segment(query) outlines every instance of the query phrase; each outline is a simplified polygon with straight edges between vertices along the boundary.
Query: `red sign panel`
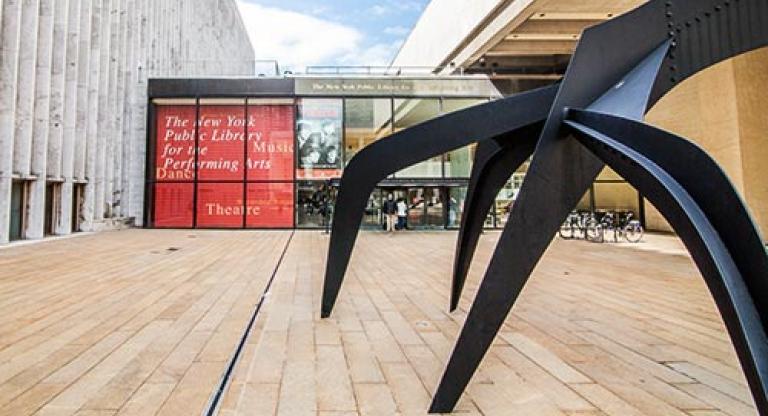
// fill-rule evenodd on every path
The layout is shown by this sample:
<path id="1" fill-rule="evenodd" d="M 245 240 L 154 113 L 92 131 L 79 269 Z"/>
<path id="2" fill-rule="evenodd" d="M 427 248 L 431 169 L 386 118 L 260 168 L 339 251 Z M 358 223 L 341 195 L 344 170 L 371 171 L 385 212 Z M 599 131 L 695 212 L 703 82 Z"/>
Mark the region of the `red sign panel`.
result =
<path id="1" fill-rule="evenodd" d="M 243 162 L 245 151 L 245 106 L 218 105 L 220 106 L 200 106 L 199 147 L 199 163 L 198 180 L 243 180 Z"/>
<path id="2" fill-rule="evenodd" d="M 195 113 L 196 114 L 195 106 L 189 105 L 182 106 L 158 106 L 156 124 L 156 164 L 155 177 L 157 181 L 190 181 L 194 180 Z"/>
<path id="3" fill-rule="evenodd" d="M 243 224 L 243 183 L 199 183 L 198 188 L 197 219 L 197 227 L 206 228 L 242 228 Z"/>
<path id="4" fill-rule="evenodd" d="M 248 184 L 247 211 L 247 226 L 250 228 L 288 228 L 293 227 L 294 205 L 293 197 L 294 193 L 294 188 L 293 183 L 260 183 L 256 184 Z"/>
<path id="5" fill-rule="evenodd" d="M 248 166 L 248 180 L 293 180 L 294 146 L 294 106 L 278 105 L 260 105 L 258 106 L 249 106 L 248 112 L 249 116 L 248 137 L 249 141 Z"/>
<path id="6" fill-rule="evenodd" d="M 155 199 L 154 222 L 155 226 L 163 228 L 188 228 L 193 226 L 193 203 L 194 183 L 159 183 L 155 185 Z"/>
<path id="7" fill-rule="evenodd" d="M 195 214 L 197 226 L 203 228 L 242 228 L 244 223 L 251 228 L 289 228 L 293 226 L 294 208 L 294 136 L 295 116 L 294 107 L 289 105 L 256 105 L 248 107 L 247 138 L 246 143 L 246 106 L 226 105 L 204 105 L 199 108 L 199 119 L 195 122 L 196 110 L 194 105 L 157 106 L 156 132 L 155 189 L 154 226 L 184 228 L 193 227 Z M 195 165 L 195 128 L 198 133 L 198 159 Z M 198 205 L 194 205 L 196 187 Z M 246 168 L 248 181 L 261 181 L 246 184 Z"/>

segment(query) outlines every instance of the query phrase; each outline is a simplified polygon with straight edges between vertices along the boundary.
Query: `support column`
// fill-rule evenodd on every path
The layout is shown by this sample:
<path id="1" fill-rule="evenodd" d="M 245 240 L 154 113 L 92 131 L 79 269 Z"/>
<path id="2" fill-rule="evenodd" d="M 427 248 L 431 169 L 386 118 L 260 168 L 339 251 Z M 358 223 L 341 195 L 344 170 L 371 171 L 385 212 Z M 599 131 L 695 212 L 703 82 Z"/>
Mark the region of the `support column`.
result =
<path id="1" fill-rule="evenodd" d="M 101 64 L 102 26 L 103 15 L 109 12 L 104 6 L 105 0 L 92 0 L 92 13 L 89 68 L 90 70 L 88 88 L 88 103 L 87 108 L 88 114 L 86 136 L 86 150 L 85 177 L 88 181 L 85 188 L 85 200 L 83 204 L 83 216 L 82 231 L 93 231 L 95 204 L 95 194 L 98 126 L 100 75 Z"/>
<path id="2" fill-rule="evenodd" d="M 132 125 L 134 121 L 133 110 L 135 98 L 136 54 L 135 40 L 136 20 L 138 6 L 136 0 L 129 0 L 127 8 L 126 39 L 126 57 L 124 68 L 126 72 L 123 87 L 125 100 L 122 108 L 123 122 L 121 133 L 121 166 L 119 179 L 121 194 L 121 213 L 123 217 L 128 218 L 132 217 L 130 208 L 131 192 L 131 179 L 130 175 L 133 157 L 130 145 L 132 141 Z"/>
<path id="3" fill-rule="evenodd" d="M 101 23 L 102 29 L 101 36 L 99 86 L 98 123 L 97 143 L 96 172 L 94 183 L 95 200 L 94 217 L 94 222 L 99 222 L 103 220 L 105 211 L 104 206 L 105 202 L 104 189 L 105 166 L 107 137 L 109 136 L 109 112 L 108 108 L 109 98 L 109 88 L 111 32 L 111 23 L 114 13 L 113 3 L 117 0 L 104 0 L 103 6 Z"/>
<path id="4" fill-rule="evenodd" d="M 36 64 L 38 44 L 38 36 L 39 0 L 23 0 L 21 13 L 17 88 L 15 125 L 13 154 L 14 160 L 13 171 L 25 178 L 29 178 L 31 174 L 31 161 L 33 124 L 36 72 Z M 44 216 L 44 210 L 33 209 L 28 205 L 24 207 L 26 218 L 22 232 L 24 238 L 29 238 L 29 224 Z"/>
<path id="5" fill-rule="evenodd" d="M 135 219 L 137 226 L 143 226 L 144 213 L 145 183 L 146 136 L 147 114 L 147 83 L 148 41 L 150 34 L 148 27 L 148 0 L 138 0 L 140 13 L 136 30 L 137 42 L 137 60 L 142 69 L 137 69 L 136 83 L 132 86 L 135 96 L 135 101 L 132 106 L 133 112 L 133 129 L 130 135 L 131 139 L 130 145 L 132 158 L 131 169 L 131 196 L 130 200 L 131 214 Z"/>
<path id="6" fill-rule="evenodd" d="M 116 100 L 114 113 L 114 117 L 115 122 L 113 134 L 113 164 L 111 185 L 112 189 L 113 213 L 114 218 L 122 218 L 122 207 L 123 193 L 121 179 L 122 171 L 123 149 L 122 145 L 124 137 L 123 132 L 125 101 L 126 101 L 125 90 L 127 46 L 128 0 L 121 0 L 120 5 L 119 38 L 119 43 L 118 68 L 116 82 Z"/>
<path id="7" fill-rule="evenodd" d="M 2 7 L 2 22 L 0 46 L 0 149 L 4 149 L 0 154 L 0 244 L 7 243 L 9 239 L 10 223 L 10 208 L 13 168 L 14 125 L 16 106 L 17 70 L 19 50 L 19 36 L 21 13 L 20 0 L 4 0 Z"/>
<path id="8" fill-rule="evenodd" d="M 69 8 L 70 0 L 55 1 L 53 47 L 49 112 L 49 127 L 47 157 L 47 177 L 58 180 L 62 178 L 62 150 L 64 129 L 63 122 L 66 58 L 66 43 Z"/>
<path id="9" fill-rule="evenodd" d="M 74 175 L 75 140 L 77 97 L 80 21 L 80 8 L 82 0 L 69 0 L 69 6 L 68 25 L 66 47 L 65 85 L 64 96 L 64 135 L 62 153 L 62 174 L 64 181 L 61 188 L 60 201 L 60 213 L 55 230 L 57 235 L 66 235 L 71 234 L 73 185 Z"/>
<path id="10" fill-rule="evenodd" d="M 116 121 L 117 85 L 117 78 L 119 67 L 119 58 L 120 36 L 119 29 L 121 4 L 122 0 L 113 1 L 110 23 L 110 42 L 111 46 L 109 56 L 109 75 L 107 95 L 108 94 L 106 121 L 107 129 L 103 135 L 106 141 L 105 150 L 105 165 L 102 183 L 103 193 L 104 218 L 113 218 L 112 205 L 113 201 L 112 192 L 112 186 L 114 163 L 114 137 Z"/>
<path id="11" fill-rule="evenodd" d="M 54 14 L 58 0 L 40 0 L 40 7 L 38 41 L 35 78 L 34 122 L 32 128 L 32 139 L 31 172 L 38 177 L 31 185 L 29 197 L 29 218 L 27 223 L 26 238 L 31 239 L 39 239 L 44 237 L 45 202 L 45 196 L 47 173 L 47 152 L 49 129 L 51 79 L 54 26 Z"/>
<path id="12" fill-rule="evenodd" d="M 25 177 L 29 176 L 31 172 L 31 161 L 32 129 L 34 108 L 35 76 L 37 43 L 38 35 L 39 0 L 23 0 L 21 14 L 17 88 L 15 126 L 15 144 L 13 148 L 14 160 L 14 171 Z"/>
<path id="13" fill-rule="evenodd" d="M 78 54 L 78 66 L 76 119 L 75 136 L 75 149 L 74 178 L 79 181 L 85 180 L 85 170 L 87 139 L 86 135 L 89 116 L 88 107 L 88 88 L 90 81 L 90 57 L 91 51 L 90 46 L 92 30 L 92 0 L 81 0 L 80 22 Z"/>

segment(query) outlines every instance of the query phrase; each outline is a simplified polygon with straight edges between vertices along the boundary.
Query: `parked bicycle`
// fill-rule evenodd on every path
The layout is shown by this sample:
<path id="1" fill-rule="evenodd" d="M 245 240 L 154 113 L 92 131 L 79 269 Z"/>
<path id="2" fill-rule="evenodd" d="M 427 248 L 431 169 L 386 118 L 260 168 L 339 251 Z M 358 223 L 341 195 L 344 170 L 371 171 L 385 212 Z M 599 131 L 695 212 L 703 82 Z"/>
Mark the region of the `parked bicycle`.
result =
<path id="1" fill-rule="evenodd" d="M 595 230 L 595 237 L 592 241 L 601 243 L 605 241 L 606 233 L 613 233 L 613 242 L 619 242 L 622 238 L 631 243 L 638 243 L 642 238 L 644 234 L 644 229 L 639 220 L 633 219 L 633 212 L 627 212 L 622 214 L 609 211 L 602 216 Z"/>
<path id="2" fill-rule="evenodd" d="M 644 234 L 644 229 L 638 220 L 633 219 L 634 214 L 630 211 L 623 214 L 609 211 L 602 214 L 599 220 L 594 212 L 579 212 L 575 211 L 570 213 L 568 217 L 559 230 L 560 237 L 564 239 L 584 239 L 591 242 L 602 243 L 606 241 L 606 234 L 613 234 L 613 241 L 618 242 L 622 239 L 632 243 L 636 243 L 640 241 Z"/>
<path id="3" fill-rule="evenodd" d="M 575 211 L 570 213 L 566 220 L 559 230 L 559 235 L 564 239 L 584 238 L 590 241 L 598 237 L 598 232 L 599 224 L 593 212 L 579 212 Z"/>

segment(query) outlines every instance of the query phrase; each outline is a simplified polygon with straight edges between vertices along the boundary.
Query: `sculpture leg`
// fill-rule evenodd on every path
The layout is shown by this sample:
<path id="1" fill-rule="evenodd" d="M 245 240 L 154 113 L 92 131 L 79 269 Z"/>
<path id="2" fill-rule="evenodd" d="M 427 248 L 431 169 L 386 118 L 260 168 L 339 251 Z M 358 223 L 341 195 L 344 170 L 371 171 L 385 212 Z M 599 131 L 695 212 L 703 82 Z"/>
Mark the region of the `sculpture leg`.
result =
<path id="1" fill-rule="evenodd" d="M 337 298 L 362 219 L 366 203 L 376 184 L 391 174 L 421 161 L 473 143 L 501 137 L 517 130 L 544 121 L 557 91 L 557 86 L 550 86 L 449 114 L 402 131 L 369 145 L 357 154 L 344 171 L 337 200 L 327 261 L 323 292 L 321 317 L 329 317 Z"/>
<path id="2" fill-rule="evenodd" d="M 719 308 L 745 373 L 760 414 L 768 414 L 768 338 L 766 328 L 768 324 L 768 257 L 762 245 L 762 239 L 745 206 L 725 174 L 707 154 L 689 141 L 643 123 L 603 114 L 582 111 L 570 113 L 572 120 L 565 123 L 575 130 L 583 143 L 646 196 L 668 220 L 686 245 L 700 270 Z"/>
<path id="3" fill-rule="evenodd" d="M 535 267 L 564 219 L 582 197 L 603 167 L 602 163 L 589 153 L 574 138 L 563 138 L 538 151 L 501 236 L 446 369 L 436 392 L 429 413 L 443 413 L 452 411 L 461 394 L 473 375 Z M 558 182 L 552 180 L 552 173 L 571 180 Z"/>
<path id="4" fill-rule="evenodd" d="M 538 124 L 528 128 L 522 129 L 505 138 L 486 142 L 478 147 L 462 215 L 461 226 L 458 237 L 454 262 L 450 308 L 451 313 L 457 308 L 470 266 L 473 257 L 487 216 L 498 194 L 510 177 L 532 154 L 543 125 Z"/>
<path id="5" fill-rule="evenodd" d="M 502 234 L 434 397 L 430 409 L 430 413 L 444 413 L 452 410 L 488 350 L 535 267 L 568 214 L 583 196 L 604 167 L 604 163 L 587 150 L 574 138 L 560 128 L 567 105 L 590 104 L 598 96 L 597 105 L 617 112 L 642 116 L 670 42 L 666 41 L 653 48 L 643 57 L 624 56 L 612 64 L 621 64 L 626 70 L 619 82 L 610 87 L 605 79 L 593 86 L 607 92 L 600 96 L 599 91 L 590 93 L 579 84 L 567 82 L 570 77 L 589 79 L 601 71 L 617 71 L 611 66 L 597 66 L 591 61 L 573 61 L 536 149 L 534 158 L 509 219 Z M 584 35 L 605 38 L 606 34 L 592 33 Z M 601 26 L 607 32 L 615 29 L 608 26 Z M 589 48 L 600 48 L 595 44 L 589 43 Z M 587 56 L 596 51 L 584 52 Z"/>

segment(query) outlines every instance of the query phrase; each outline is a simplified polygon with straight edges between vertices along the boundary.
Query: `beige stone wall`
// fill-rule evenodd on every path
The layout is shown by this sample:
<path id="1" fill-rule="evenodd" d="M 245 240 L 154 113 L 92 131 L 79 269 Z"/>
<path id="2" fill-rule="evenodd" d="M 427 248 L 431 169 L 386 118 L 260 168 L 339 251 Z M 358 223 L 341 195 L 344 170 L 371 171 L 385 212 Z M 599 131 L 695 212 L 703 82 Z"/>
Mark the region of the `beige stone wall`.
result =
<path id="1" fill-rule="evenodd" d="M 662 99 L 648 114 L 647 122 L 693 140 L 703 148 L 719 163 L 747 203 L 764 236 L 768 235 L 768 141 L 766 134 L 768 126 L 768 49 L 762 49 L 721 63 L 687 80 Z M 654 207 L 646 203 L 646 218 L 650 229 L 668 231 L 670 227 Z"/>
<path id="2" fill-rule="evenodd" d="M 742 170 L 743 194 L 755 220 L 761 227 L 764 239 L 768 239 L 768 48 L 739 57 L 734 61 L 735 79 L 738 100 Z"/>

